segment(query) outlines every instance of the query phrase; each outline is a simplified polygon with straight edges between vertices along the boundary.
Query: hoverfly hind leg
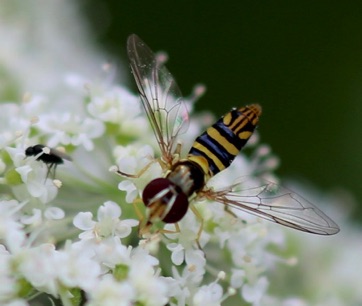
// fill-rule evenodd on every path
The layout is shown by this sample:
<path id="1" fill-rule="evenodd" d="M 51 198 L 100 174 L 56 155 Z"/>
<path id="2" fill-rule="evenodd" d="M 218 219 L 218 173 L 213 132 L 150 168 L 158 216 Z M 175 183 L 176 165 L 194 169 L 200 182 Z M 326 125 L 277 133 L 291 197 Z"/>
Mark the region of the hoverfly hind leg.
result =
<path id="1" fill-rule="evenodd" d="M 197 245 L 197 246 L 202 252 L 202 248 L 200 244 L 200 239 L 204 226 L 204 219 L 194 205 L 190 205 L 190 209 L 191 209 L 195 216 L 199 221 L 200 223 L 200 227 L 197 233 L 196 239 L 195 241 Z"/>
<path id="2" fill-rule="evenodd" d="M 228 205 L 224 205 L 224 209 L 225 213 L 226 213 L 231 216 L 231 217 L 236 219 L 238 218 L 236 214 L 235 213 L 231 211 L 230 207 Z"/>

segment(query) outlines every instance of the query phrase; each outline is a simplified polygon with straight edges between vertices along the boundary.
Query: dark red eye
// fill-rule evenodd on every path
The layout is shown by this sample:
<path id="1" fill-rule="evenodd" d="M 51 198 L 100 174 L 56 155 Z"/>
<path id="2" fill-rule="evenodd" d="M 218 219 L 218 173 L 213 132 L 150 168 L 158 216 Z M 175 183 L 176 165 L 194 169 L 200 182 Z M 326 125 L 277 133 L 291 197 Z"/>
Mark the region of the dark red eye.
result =
<path id="1" fill-rule="evenodd" d="M 142 196 L 145 206 L 150 206 L 157 201 L 161 205 L 172 205 L 169 212 L 167 214 L 162 220 L 163 222 L 168 223 L 174 223 L 179 221 L 183 218 L 187 211 L 189 204 L 187 196 L 181 191 L 182 190 L 169 180 L 164 178 L 159 178 L 150 182 L 145 188 Z M 173 205 L 170 201 L 175 197 L 177 198 L 173 201 Z"/>

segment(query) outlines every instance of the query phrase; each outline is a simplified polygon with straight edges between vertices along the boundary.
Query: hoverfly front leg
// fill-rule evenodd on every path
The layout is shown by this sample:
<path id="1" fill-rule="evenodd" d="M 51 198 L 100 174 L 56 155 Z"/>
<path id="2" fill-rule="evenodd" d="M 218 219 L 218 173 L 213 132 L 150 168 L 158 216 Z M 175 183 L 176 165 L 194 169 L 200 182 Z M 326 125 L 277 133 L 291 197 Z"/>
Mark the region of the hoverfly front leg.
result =
<path id="1" fill-rule="evenodd" d="M 153 223 L 142 216 L 141 217 L 140 224 L 138 232 L 140 237 L 142 237 L 146 236 L 151 233 L 154 235 L 163 234 L 176 234 L 181 232 L 178 222 L 174 224 L 175 228 L 175 230 L 171 230 L 163 228 L 152 231 L 151 228 L 154 224 Z"/>
<path id="2" fill-rule="evenodd" d="M 178 223 L 175 223 L 174 226 L 175 226 L 175 230 L 170 230 L 166 229 L 162 228 L 164 229 L 160 229 L 156 232 L 163 234 L 176 234 L 181 232 L 180 227 Z"/>
<path id="3" fill-rule="evenodd" d="M 116 168 L 111 168 L 111 171 L 114 172 L 119 175 L 124 177 L 133 178 L 138 178 L 142 176 L 151 166 L 154 162 L 155 161 L 150 161 L 148 164 L 135 174 L 130 174 L 120 171 L 118 167 L 114 166 Z"/>

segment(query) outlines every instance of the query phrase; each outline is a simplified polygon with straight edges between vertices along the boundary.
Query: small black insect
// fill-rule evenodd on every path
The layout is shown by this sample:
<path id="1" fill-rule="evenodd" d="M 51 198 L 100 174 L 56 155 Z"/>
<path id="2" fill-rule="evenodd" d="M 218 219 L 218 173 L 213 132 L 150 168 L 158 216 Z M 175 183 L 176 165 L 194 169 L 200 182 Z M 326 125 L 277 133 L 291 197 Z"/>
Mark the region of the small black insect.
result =
<path id="1" fill-rule="evenodd" d="M 42 150 L 47 147 L 41 144 L 36 144 L 38 145 L 28 147 L 25 151 L 25 154 L 27 157 L 32 156 L 36 156 L 41 153 L 43 153 L 36 159 L 45 163 L 48 169 L 48 170 L 47 174 L 46 179 L 53 168 L 53 179 L 55 176 L 55 171 L 57 166 L 64 163 L 64 159 L 71 161 L 72 159 L 71 157 L 64 153 L 58 150 L 51 148 L 49 148 L 49 153 L 46 153 Z"/>

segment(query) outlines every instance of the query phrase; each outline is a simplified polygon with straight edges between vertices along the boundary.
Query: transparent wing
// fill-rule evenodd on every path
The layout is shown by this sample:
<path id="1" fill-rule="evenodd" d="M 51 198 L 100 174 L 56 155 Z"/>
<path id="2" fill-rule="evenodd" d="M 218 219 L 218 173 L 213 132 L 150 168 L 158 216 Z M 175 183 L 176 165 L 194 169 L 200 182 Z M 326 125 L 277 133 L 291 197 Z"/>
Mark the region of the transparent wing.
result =
<path id="1" fill-rule="evenodd" d="M 139 91 L 142 103 L 154 132 L 156 138 L 161 150 L 162 155 L 166 161 L 171 161 L 173 148 L 178 135 L 186 131 L 188 127 L 188 114 L 186 106 L 182 99 L 181 93 L 172 75 L 163 64 L 156 57 L 147 45 L 136 35 L 133 34 L 129 36 L 127 43 L 127 50 L 131 68 Z"/>
<path id="2" fill-rule="evenodd" d="M 62 151 L 52 148 L 48 148 L 50 149 L 50 154 L 55 155 L 63 159 L 70 161 L 72 161 L 72 160 L 71 156 L 68 155 Z"/>
<path id="3" fill-rule="evenodd" d="M 231 187 L 220 191 L 207 191 L 206 197 L 229 206 L 252 214 L 270 221 L 305 232 L 323 235 L 332 235 L 338 233 L 339 229 L 338 225 L 320 210 L 308 201 L 299 195 L 283 187 L 274 183 L 265 181 L 261 184 L 254 180 L 250 181 L 243 178 Z"/>

